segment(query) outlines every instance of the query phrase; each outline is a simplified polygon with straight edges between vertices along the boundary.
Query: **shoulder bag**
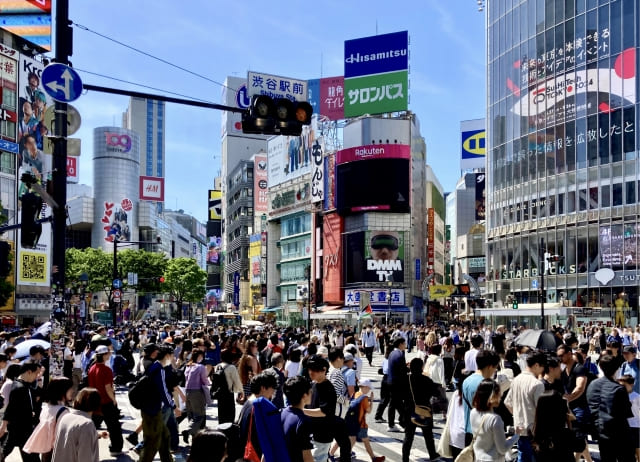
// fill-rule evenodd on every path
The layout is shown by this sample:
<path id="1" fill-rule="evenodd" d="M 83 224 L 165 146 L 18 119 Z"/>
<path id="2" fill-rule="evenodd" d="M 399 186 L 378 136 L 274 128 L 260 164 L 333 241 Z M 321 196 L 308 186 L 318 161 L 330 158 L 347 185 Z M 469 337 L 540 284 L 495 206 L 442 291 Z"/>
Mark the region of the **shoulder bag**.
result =
<path id="1" fill-rule="evenodd" d="M 249 427 L 248 431 L 247 442 L 244 452 L 243 456 L 245 461 L 254 462 L 260 462 L 261 458 L 258 454 L 254 447 L 252 443 L 252 431 L 253 423 L 254 409 L 252 408 L 250 416 Z"/>
<path id="2" fill-rule="evenodd" d="M 428 405 L 420 405 L 416 403 L 412 385 L 411 374 L 409 380 L 410 389 L 412 396 L 414 404 L 414 408 L 411 414 L 411 422 L 420 427 L 424 427 L 432 425 L 432 408 Z"/>
<path id="3" fill-rule="evenodd" d="M 462 450 L 456 458 L 454 462 L 475 462 L 475 455 L 473 447 L 478 433 L 482 430 L 485 419 L 487 417 L 488 413 L 483 416 L 477 432 L 473 436 L 471 443 Z"/>

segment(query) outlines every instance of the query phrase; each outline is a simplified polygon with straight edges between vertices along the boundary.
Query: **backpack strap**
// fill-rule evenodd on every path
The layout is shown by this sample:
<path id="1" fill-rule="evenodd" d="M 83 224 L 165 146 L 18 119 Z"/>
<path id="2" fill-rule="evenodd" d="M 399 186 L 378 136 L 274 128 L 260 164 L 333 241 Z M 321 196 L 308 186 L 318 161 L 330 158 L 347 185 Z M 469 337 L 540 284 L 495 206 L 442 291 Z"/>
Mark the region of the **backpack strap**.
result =
<path id="1" fill-rule="evenodd" d="M 63 412 L 68 411 L 67 407 L 63 406 L 57 411 L 55 419 L 56 423 Z"/>

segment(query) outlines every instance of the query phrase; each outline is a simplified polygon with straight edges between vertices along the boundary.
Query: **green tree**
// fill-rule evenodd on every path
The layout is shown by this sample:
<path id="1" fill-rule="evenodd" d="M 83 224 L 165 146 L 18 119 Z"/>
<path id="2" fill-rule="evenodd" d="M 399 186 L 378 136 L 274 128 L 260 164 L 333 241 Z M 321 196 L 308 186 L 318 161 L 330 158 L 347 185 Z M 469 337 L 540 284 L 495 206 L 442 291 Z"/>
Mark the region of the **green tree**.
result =
<path id="1" fill-rule="evenodd" d="M 82 249 L 71 248 L 66 250 L 65 259 L 65 285 L 70 286 L 73 282 L 77 281 L 82 273 L 87 273 L 88 279 L 87 292 L 95 293 L 100 292 L 104 292 L 108 299 L 110 304 L 112 303 L 112 279 L 113 265 L 112 256 L 103 250 L 90 248 Z"/>
<path id="2" fill-rule="evenodd" d="M 0 307 L 5 307 L 7 303 L 12 296 L 15 289 L 14 285 L 11 282 L 11 269 L 16 267 L 13 263 L 15 260 L 15 252 L 12 247 L 9 252 L 8 256 L 11 266 L 9 270 L 9 276 L 5 278 L 0 278 Z"/>
<path id="3" fill-rule="evenodd" d="M 164 254 L 142 250 L 130 250 L 118 251 L 118 267 L 119 273 L 122 277 L 126 289 L 128 287 L 127 278 L 128 273 L 136 273 L 138 277 L 138 282 L 135 288 L 140 295 L 159 293 L 163 290 L 162 285 L 159 281 L 159 277 L 163 275 L 167 266 L 167 259 Z"/>
<path id="4" fill-rule="evenodd" d="M 199 267 L 194 259 L 188 258 L 178 258 L 169 260 L 165 273 L 165 292 L 174 297 L 177 307 L 177 319 L 182 320 L 182 308 L 183 302 L 199 302 L 204 298 L 206 291 L 205 287 L 207 278 L 207 273 Z"/>

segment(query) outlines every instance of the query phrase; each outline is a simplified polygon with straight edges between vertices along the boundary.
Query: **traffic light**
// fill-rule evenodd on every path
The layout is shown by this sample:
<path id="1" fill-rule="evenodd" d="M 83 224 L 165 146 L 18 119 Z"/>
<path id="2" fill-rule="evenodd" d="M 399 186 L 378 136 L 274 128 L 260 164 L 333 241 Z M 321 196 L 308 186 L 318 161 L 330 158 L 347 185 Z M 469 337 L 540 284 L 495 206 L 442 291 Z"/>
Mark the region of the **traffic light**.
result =
<path id="1" fill-rule="evenodd" d="M 513 299 L 512 305 L 512 309 L 516 310 L 517 308 L 518 310 L 518 301 L 517 299 Z"/>
<path id="2" fill-rule="evenodd" d="M 163 283 L 165 282 L 165 278 L 163 277 L 159 277 L 158 280 L 158 282 L 162 284 Z"/>
<path id="3" fill-rule="evenodd" d="M 21 246 L 24 248 L 35 248 L 37 244 L 42 231 L 42 225 L 36 222 L 40 216 L 43 202 L 41 197 L 31 192 L 26 192 L 21 198 Z"/>
<path id="4" fill-rule="evenodd" d="M 11 247 L 9 243 L 5 241 L 0 241 L 0 278 L 5 278 L 9 275 L 11 268 L 11 264 L 9 260 L 10 250 L 11 252 Z"/>
<path id="5" fill-rule="evenodd" d="M 300 135 L 302 130 L 302 126 L 310 124 L 313 110 L 311 105 L 305 101 L 294 101 L 284 98 L 280 98 L 275 100 L 268 96 L 264 95 L 253 95 L 250 106 L 242 115 L 242 131 L 246 134 L 266 134 L 296 136 Z"/>

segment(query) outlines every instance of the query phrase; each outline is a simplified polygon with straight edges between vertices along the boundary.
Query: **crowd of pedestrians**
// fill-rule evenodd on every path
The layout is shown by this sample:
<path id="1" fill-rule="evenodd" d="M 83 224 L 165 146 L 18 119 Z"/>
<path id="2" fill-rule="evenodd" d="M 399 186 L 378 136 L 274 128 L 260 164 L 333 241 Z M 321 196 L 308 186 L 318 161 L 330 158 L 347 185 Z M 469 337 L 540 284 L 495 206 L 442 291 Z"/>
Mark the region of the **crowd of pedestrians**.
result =
<path id="1" fill-rule="evenodd" d="M 402 434 L 402 462 L 409 462 L 416 433 L 422 433 L 430 460 L 463 457 L 471 450 L 477 461 L 499 461 L 517 457 L 519 461 L 592 461 L 587 442 L 597 440 L 601 461 L 639 461 L 640 403 L 637 349 L 640 337 L 631 329 L 584 329 L 573 333 L 554 328 L 556 347 L 545 352 L 516 342 L 519 331 L 509 332 L 502 326 L 461 326 L 366 325 L 357 333 L 347 326 L 315 326 L 308 332 L 300 328 L 244 328 L 224 326 L 175 325 L 152 322 L 125 325 L 115 330 L 96 325 L 63 340 L 63 377 L 49 378 L 50 351 L 35 345 L 24 358 L 16 358 L 16 346 L 28 336 L 28 332 L 1 333 L 0 358 L 2 410 L 0 433 L 4 457 L 17 449 L 24 461 L 98 461 L 98 439 L 108 437 L 110 455 L 117 456 L 127 449 L 138 452 L 140 462 L 152 461 L 158 453 L 162 462 L 170 462 L 182 443 L 190 447 L 189 461 L 351 461 L 355 444 L 361 442 L 373 462 L 386 460 L 374 450 L 369 439 L 369 419 L 388 424 L 387 432 Z M 135 432 L 123 432 L 116 391 L 134 388 L 145 382 L 146 393 Z M 375 396 L 373 382 L 361 376 L 364 360 L 380 374 L 380 397 Z M 207 428 L 207 407 L 217 407 L 215 428 Z M 438 442 L 434 438 L 434 420 L 444 424 L 444 431 Z M 384 355 L 380 364 L 374 364 L 374 352 Z M 414 358 L 409 362 L 406 354 L 415 348 Z"/>

